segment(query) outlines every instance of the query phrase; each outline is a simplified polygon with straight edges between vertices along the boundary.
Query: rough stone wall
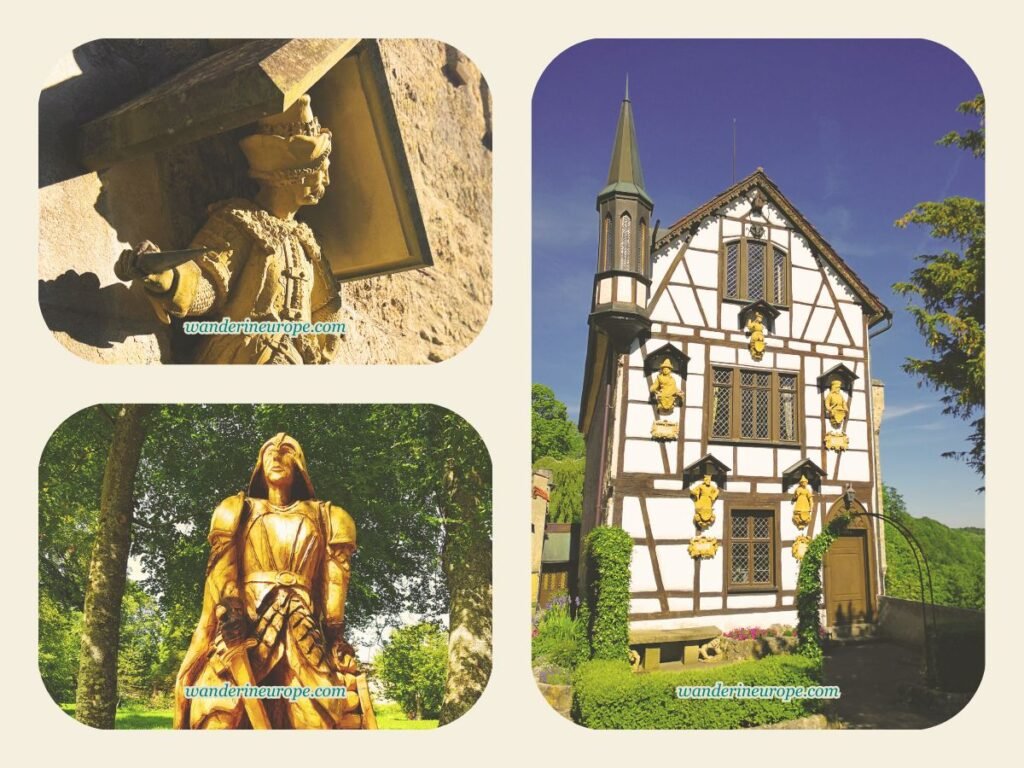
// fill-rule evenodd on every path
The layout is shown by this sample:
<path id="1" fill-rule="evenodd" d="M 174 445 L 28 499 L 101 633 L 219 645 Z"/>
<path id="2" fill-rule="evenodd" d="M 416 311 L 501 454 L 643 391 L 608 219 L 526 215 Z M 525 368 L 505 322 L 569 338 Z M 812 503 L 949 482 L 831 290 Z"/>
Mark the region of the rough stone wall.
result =
<path id="1" fill-rule="evenodd" d="M 204 221 L 206 204 L 239 194 L 250 194 L 235 131 L 121 164 L 99 173 L 88 173 L 77 164 L 77 127 L 146 90 L 212 51 L 204 41 L 95 41 L 77 49 L 57 65 L 40 101 L 40 213 L 39 284 L 41 313 L 58 341 L 78 356 L 102 363 L 150 363 L 171 361 L 184 339 L 157 321 L 139 287 L 131 289 L 113 276 L 113 265 L 120 250 L 148 238 L 165 249 L 185 246 Z M 337 363 L 425 363 L 447 359 L 471 343 L 486 321 L 492 301 L 490 95 L 477 67 L 441 42 L 422 40 L 381 40 L 380 47 L 435 265 L 429 268 L 345 283 L 342 288 L 349 329 Z"/>
<path id="2" fill-rule="evenodd" d="M 440 42 L 429 40 L 381 40 L 380 47 L 418 195 L 434 261 L 433 267 L 348 283 L 344 286 L 345 302 L 363 322 L 386 334 L 373 340 L 393 343 L 393 358 L 386 362 L 423 363 L 447 359 L 470 344 L 486 322 L 492 298 L 490 95 L 478 68 L 460 53 Z"/>

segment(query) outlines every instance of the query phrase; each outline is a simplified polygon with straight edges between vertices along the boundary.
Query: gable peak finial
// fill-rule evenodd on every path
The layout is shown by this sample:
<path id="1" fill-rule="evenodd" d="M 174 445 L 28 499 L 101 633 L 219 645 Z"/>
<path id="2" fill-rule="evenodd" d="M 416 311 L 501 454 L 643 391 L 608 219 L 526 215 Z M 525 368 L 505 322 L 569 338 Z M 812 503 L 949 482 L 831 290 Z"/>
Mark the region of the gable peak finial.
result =
<path id="1" fill-rule="evenodd" d="M 625 90 L 624 101 L 630 101 L 629 92 L 629 75 L 627 71 L 625 82 Z"/>

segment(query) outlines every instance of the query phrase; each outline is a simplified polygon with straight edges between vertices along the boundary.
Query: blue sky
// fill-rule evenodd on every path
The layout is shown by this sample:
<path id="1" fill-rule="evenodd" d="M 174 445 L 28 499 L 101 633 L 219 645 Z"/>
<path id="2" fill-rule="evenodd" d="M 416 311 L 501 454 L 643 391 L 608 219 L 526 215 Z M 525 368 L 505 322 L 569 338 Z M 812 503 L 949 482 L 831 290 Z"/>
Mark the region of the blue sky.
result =
<path id="1" fill-rule="evenodd" d="M 984 162 L 961 150 L 934 144 L 945 132 L 976 127 L 976 123 L 955 110 L 982 90 L 970 67 L 952 51 L 923 40 L 593 40 L 570 48 L 551 63 L 535 88 L 533 108 L 533 381 L 551 386 L 575 419 L 579 408 L 591 285 L 596 262 L 597 220 L 594 196 L 605 185 L 619 107 L 627 73 L 647 191 L 655 201 L 654 217 L 667 226 L 732 184 L 732 124 L 737 123 L 737 179 L 760 166 L 894 313 L 894 327 L 872 341 L 872 376 L 885 381 L 887 402 L 882 435 L 883 479 L 902 493 L 912 514 L 932 517 L 952 526 L 984 525 L 984 495 L 973 492 L 983 480 L 960 463 L 940 456 L 943 451 L 965 448 L 969 427 L 942 413 L 939 395 L 899 369 L 906 356 L 928 356 L 903 299 L 893 294 L 891 284 L 909 277 L 916 255 L 941 250 L 924 229 L 898 230 L 892 223 L 919 202 L 955 195 L 984 198 Z"/>

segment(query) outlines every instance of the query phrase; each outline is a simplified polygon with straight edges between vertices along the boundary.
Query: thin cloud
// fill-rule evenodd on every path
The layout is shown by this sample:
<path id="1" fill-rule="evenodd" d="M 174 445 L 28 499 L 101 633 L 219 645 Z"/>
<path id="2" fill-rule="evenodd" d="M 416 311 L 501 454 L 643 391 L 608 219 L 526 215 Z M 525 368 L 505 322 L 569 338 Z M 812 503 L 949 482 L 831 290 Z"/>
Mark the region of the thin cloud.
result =
<path id="1" fill-rule="evenodd" d="M 883 421 L 888 421 L 899 418 L 917 412 L 931 408 L 933 404 L 925 403 L 916 403 L 918 404 L 906 405 L 887 406 L 883 413 Z"/>

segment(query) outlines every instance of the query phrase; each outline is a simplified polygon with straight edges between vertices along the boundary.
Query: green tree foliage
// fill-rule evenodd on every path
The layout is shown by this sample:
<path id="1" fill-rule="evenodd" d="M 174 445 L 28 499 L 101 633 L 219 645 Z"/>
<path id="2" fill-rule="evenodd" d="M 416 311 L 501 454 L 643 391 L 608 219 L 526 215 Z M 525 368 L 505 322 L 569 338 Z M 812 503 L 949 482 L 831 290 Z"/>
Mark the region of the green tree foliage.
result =
<path id="1" fill-rule="evenodd" d="M 555 523 L 572 523 L 580 521 L 582 513 L 583 489 L 585 462 L 584 458 L 574 458 L 556 459 L 549 456 L 540 459 L 534 463 L 534 469 L 546 469 L 552 472 L 551 482 L 553 486 L 548 506 L 547 521 Z"/>
<path id="2" fill-rule="evenodd" d="M 47 592 L 41 591 L 39 603 L 39 626 L 38 662 L 43 684 L 55 702 L 69 702 L 74 700 L 77 687 L 82 616 L 81 609 L 68 609 Z"/>
<path id="3" fill-rule="evenodd" d="M 592 658 L 623 661 L 628 659 L 629 628 L 630 564 L 633 546 L 632 538 L 623 529 L 616 527 L 598 527 L 591 531 L 584 542 L 584 554 L 586 565 L 586 589 L 584 598 L 589 625 L 587 634 Z"/>
<path id="4" fill-rule="evenodd" d="M 830 547 L 849 525 L 851 518 L 847 515 L 837 515 L 814 538 L 808 546 L 800 565 L 797 584 L 798 638 L 798 653 L 818 663 L 823 659 L 823 651 L 821 645 L 820 607 L 822 596 L 822 566 L 824 557 Z"/>
<path id="5" fill-rule="evenodd" d="M 985 537 L 983 529 L 971 528 L 953 529 L 926 517 L 914 517 L 907 512 L 904 500 L 897 490 L 890 486 L 883 486 L 885 514 L 893 517 L 909 529 L 924 551 L 931 571 L 935 602 L 939 604 L 968 608 L 983 609 L 985 604 Z M 921 592 L 917 566 L 910 545 L 896 527 L 887 522 L 885 531 L 886 557 L 886 595 L 911 600 L 920 600 Z"/>
<path id="6" fill-rule="evenodd" d="M 569 420 L 566 406 L 556 398 L 553 391 L 547 386 L 535 383 L 532 387 L 532 462 L 544 457 L 551 457 L 556 459 L 571 458 L 582 458 L 584 454 L 584 441 L 575 424 Z"/>
<path id="7" fill-rule="evenodd" d="M 436 624 L 425 622 L 395 630 L 374 659 L 375 670 L 384 686 L 385 696 L 400 703 L 410 719 L 436 719 L 439 715 L 445 690 L 448 648 L 447 633 Z"/>
<path id="8" fill-rule="evenodd" d="M 896 283 L 892 288 L 899 294 L 915 297 L 920 301 L 907 307 L 933 355 L 930 359 L 908 358 L 902 368 L 943 394 L 944 412 L 969 421 L 973 429 L 967 450 L 947 452 L 943 455 L 961 459 L 980 474 L 985 475 L 984 375 L 985 371 L 985 206 L 982 201 L 961 197 L 951 197 L 940 202 L 921 202 L 896 222 L 897 227 L 904 228 L 913 224 L 929 228 L 931 236 L 952 246 L 937 254 L 917 256 L 921 265 L 913 271 L 908 281 Z M 959 111 L 978 118 L 980 128 L 962 133 L 952 132 L 939 140 L 939 144 L 956 146 L 971 151 L 977 158 L 984 155 L 984 98 L 980 95 L 960 105 Z"/>

